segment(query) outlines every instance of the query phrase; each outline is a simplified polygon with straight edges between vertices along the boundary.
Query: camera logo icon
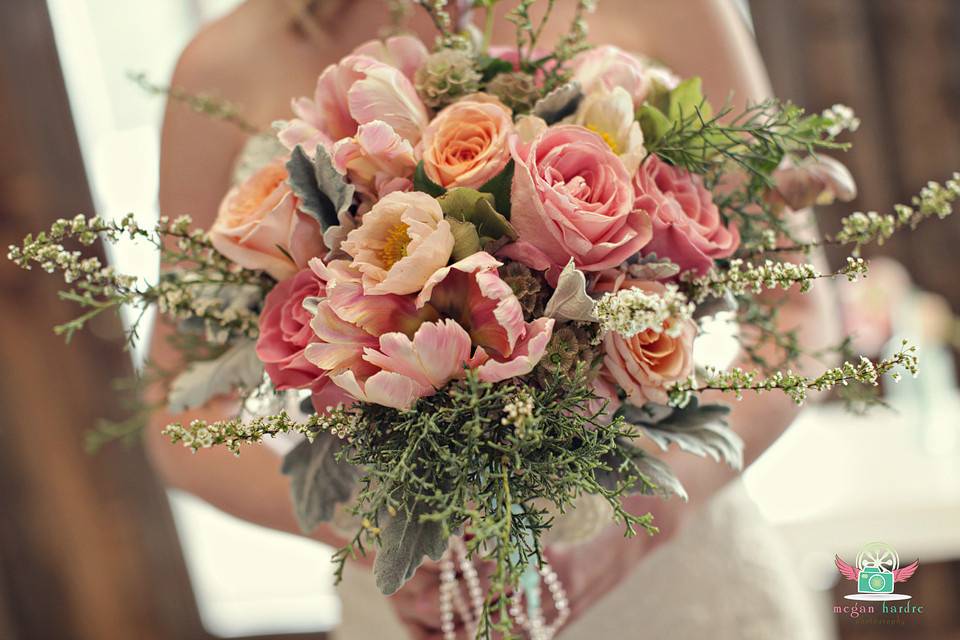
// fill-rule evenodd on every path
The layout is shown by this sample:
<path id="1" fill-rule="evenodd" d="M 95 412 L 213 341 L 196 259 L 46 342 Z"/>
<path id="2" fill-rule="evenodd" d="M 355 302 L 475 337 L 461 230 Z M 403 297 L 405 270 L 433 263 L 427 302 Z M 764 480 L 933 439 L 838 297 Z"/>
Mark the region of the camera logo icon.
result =
<path id="1" fill-rule="evenodd" d="M 878 567 L 867 567 L 861 569 L 858 575 L 858 593 L 893 593 L 894 589 L 894 577 L 892 572 L 884 570 Z"/>
<path id="2" fill-rule="evenodd" d="M 846 599 L 880 601 L 910 599 L 909 595 L 895 592 L 895 583 L 906 582 L 916 571 L 919 564 L 918 560 L 903 567 L 900 566 L 899 556 L 893 547 L 883 542 L 873 542 L 865 546 L 857 555 L 855 565 L 848 564 L 838 556 L 835 557 L 835 564 L 843 577 L 857 583 L 857 593 L 844 596 Z"/>

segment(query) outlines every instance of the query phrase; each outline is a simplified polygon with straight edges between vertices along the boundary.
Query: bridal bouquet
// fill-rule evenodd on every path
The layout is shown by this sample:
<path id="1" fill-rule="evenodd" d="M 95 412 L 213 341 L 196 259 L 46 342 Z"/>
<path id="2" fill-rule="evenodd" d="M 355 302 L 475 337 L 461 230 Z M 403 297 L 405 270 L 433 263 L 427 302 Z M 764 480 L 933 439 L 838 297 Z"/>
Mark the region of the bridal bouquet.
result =
<path id="1" fill-rule="evenodd" d="M 845 167 L 818 152 L 847 146 L 836 139 L 859 123 L 842 105 L 817 115 L 773 100 L 736 110 L 710 106 L 697 78 L 681 79 L 657 63 L 610 46 L 587 47 L 583 0 L 568 34 L 550 50 L 541 48 L 542 23 L 531 18 L 527 1 L 511 14 L 518 42 L 507 49 L 489 47 L 489 37 L 455 29 L 441 2 L 423 2 L 441 33 L 432 51 L 410 35 L 369 42 L 321 73 L 314 97 L 293 100 L 293 119 L 275 124 L 276 157 L 252 171 L 225 196 L 213 227 L 195 230 L 186 216 L 144 229 L 131 216 L 115 221 L 77 216 L 10 249 L 18 265 L 62 272 L 70 286 L 62 296 L 84 308 L 83 316 L 57 329 L 69 336 L 105 309 L 156 307 L 178 325 L 177 341 L 190 365 L 169 384 L 169 411 L 193 410 L 220 394 L 240 394 L 245 409 L 237 418 L 169 425 L 166 434 L 190 448 L 223 446 L 233 451 L 280 434 L 299 434 L 300 442 L 284 459 L 299 520 L 307 533 L 326 521 L 348 532 L 349 543 L 334 557 L 339 564 L 373 545 L 377 583 L 385 594 L 398 590 L 426 556 L 440 561 L 454 540 L 462 556 L 495 563 L 488 590 L 470 583 L 473 611 L 449 587 L 444 632 L 452 634 L 452 601 L 479 637 L 520 624 L 549 636 L 535 606 L 542 574 L 562 617 L 567 602 L 542 553 L 545 541 L 575 543 L 615 520 L 630 534 L 655 531 L 651 516 L 628 513 L 621 499 L 630 493 L 685 497 L 681 483 L 653 452 L 673 446 L 739 467 L 743 445 L 725 423 L 728 407 L 699 400 L 705 390 L 741 394 L 783 391 L 800 404 L 809 391 L 841 386 L 874 387 L 883 374 L 917 370 L 910 345 L 885 360 L 852 359 L 811 378 L 790 370 L 803 354 L 793 331 L 778 328 L 777 315 L 786 289 L 808 290 L 817 278 L 859 278 L 867 270 L 858 248 L 933 217 L 945 217 L 960 194 L 960 178 L 927 186 L 917 198 L 888 215 L 853 213 L 836 236 L 810 241 L 797 236 L 798 210 L 856 194 Z M 61 244 L 70 239 L 86 246 L 123 237 L 145 239 L 159 249 L 168 268 L 156 283 L 141 282 Z M 708 319 L 736 324 L 746 368 L 699 367 L 695 340 Z M 806 258 L 822 243 L 848 246 L 851 257 L 835 272 L 820 273 Z"/>

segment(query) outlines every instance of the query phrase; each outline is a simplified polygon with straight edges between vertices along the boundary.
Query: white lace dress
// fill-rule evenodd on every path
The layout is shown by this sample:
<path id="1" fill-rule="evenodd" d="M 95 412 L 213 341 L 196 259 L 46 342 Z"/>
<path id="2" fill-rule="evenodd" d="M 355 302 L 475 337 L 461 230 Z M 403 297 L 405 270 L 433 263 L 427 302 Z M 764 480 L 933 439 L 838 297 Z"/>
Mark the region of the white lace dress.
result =
<path id="1" fill-rule="evenodd" d="M 561 640 L 593 640 L 613 638 L 631 638 L 683 640 L 706 637 L 716 640 L 828 640 L 835 635 L 830 631 L 827 602 L 815 603 L 811 593 L 801 585 L 775 533 L 762 517 L 738 480 L 731 483 L 695 514 L 675 537 L 652 552 L 625 580 L 558 635 Z M 369 569 L 349 565 L 337 590 L 341 600 L 341 623 L 331 636 L 337 640 L 403 640 L 407 636 L 385 597 L 379 592 Z M 273 136 L 251 137 L 236 165 L 235 180 L 241 180 L 281 152 Z M 296 443 L 276 442 L 274 447 L 279 455 Z"/>

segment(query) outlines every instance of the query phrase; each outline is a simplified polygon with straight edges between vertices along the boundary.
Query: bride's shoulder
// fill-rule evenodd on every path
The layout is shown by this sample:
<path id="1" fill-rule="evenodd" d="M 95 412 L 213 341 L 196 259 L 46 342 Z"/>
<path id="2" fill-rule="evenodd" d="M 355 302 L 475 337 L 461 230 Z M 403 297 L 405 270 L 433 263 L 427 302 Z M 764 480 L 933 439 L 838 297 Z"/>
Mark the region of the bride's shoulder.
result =
<path id="1" fill-rule="evenodd" d="M 174 80 L 180 80 L 179 86 L 189 86 L 199 83 L 199 88 L 209 87 L 211 81 L 219 84 L 234 78 L 249 74 L 251 65 L 258 66 L 265 64 L 264 57 L 269 58 L 271 52 L 286 45 L 286 41 L 290 39 L 289 18 L 281 11 L 267 12 L 267 5 L 277 3 L 266 0 L 247 0 L 225 15 L 202 26 L 182 51 L 174 71 Z"/>

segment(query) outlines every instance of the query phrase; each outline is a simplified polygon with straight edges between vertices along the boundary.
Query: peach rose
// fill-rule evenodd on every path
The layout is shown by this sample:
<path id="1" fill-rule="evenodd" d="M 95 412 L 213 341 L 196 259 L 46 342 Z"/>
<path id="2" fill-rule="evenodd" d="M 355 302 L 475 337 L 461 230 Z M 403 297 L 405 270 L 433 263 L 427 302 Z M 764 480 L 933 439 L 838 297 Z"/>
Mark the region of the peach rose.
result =
<path id="1" fill-rule="evenodd" d="M 449 223 L 445 220 L 439 203 L 429 195 L 418 192 L 398 192 L 388 194 L 378 202 L 363 216 L 361 226 L 349 233 L 341 248 L 353 258 L 351 266 L 361 272 L 364 294 L 409 294 L 419 291 L 432 274 L 447 264 L 452 253 L 454 240 Z"/>
<path id="2" fill-rule="evenodd" d="M 422 158 L 426 175 L 434 182 L 446 188 L 463 187 L 478 188 L 500 173 L 511 159 L 507 141 L 513 129 L 510 110 L 494 98 L 480 94 L 455 103 L 442 110 L 424 131 L 422 143 Z"/>
<path id="3" fill-rule="evenodd" d="M 696 323 L 692 320 L 684 320 L 679 335 L 672 337 L 665 331 L 648 329 L 628 338 L 612 331 L 604 336 L 604 376 L 611 379 L 624 390 L 630 403 L 639 407 L 648 402 L 666 404 L 668 397 L 666 390 L 669 385 L 689 377 L 694 370 L 693 353 L 693 343 L 697 332 Z M 665 291 L 665 285 L 654 282 L 627 281 L 623 284 L 628 287 L 636 287 L 652 293 L 661 293 Z"/>
<path id="4" fill-rule="evenodd" d="M 259 170 L 244 182 L 232 189 L 222 201 L 217 218 L 209 232 L 212 244 L 221 254 L 245 268 L 264 271 L 279 281 L 290 277 L 306 266 L 310 259 L 326 253 L 320 224 L 315 218 L 298 210 L 296 198 L 287 183 L 288 174 L 282 159 L 278 159 Z"/>

